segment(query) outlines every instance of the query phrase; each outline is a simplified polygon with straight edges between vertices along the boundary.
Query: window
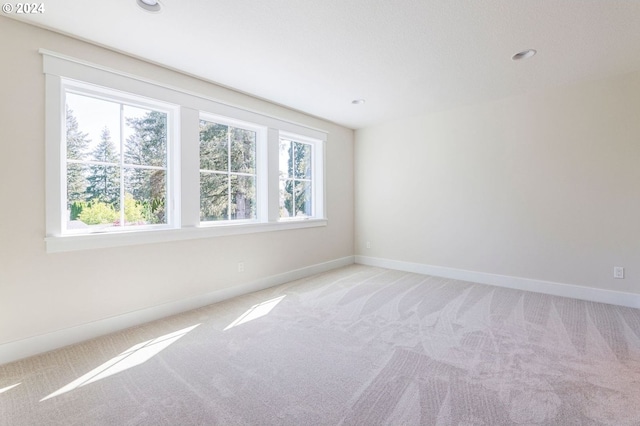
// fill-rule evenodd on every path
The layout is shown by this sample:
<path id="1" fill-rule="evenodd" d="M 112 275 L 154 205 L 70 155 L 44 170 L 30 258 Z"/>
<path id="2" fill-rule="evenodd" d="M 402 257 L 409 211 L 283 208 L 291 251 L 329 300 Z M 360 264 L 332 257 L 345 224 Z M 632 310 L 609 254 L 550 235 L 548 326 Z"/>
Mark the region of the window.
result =
<path id="1" fill-rule="evenodd" d="M 220 120 L 213 121 L 201 118 L 200 123 L 200 221 L 253 220 L 257 219 L 257 168 L 256 157 L 257 131 L 221 123 Z"/>
<path id="2" fill-rule="evenodd" d="M 279 180 L 280 218 L 309 217 L 314 216 L 313 163 L 313 145 L 310 143 L 301 142 L 287 138 L 281 138 L 279 146 L 280 150 L 279 164 L 280 168 Z"/>
<path id="3" fill-rule="evenodd" d="M 170 224 L 170 213 L 167 208 L 170 192 L 167 177 L 168 173 L 170 109 L 161 109 L 158 104 L 151 106 L 120 97 L 114 92 L 86 88 L 68 82 L 65 86 L 65 108 L 64 133 L 66 141 L 66 194 L 63 233 L 85 233 L 117 231 L 133 227 L 151 227 Z"/>
<path id="4" fill-rule="evenodd" d="M 326 226 L 323 182 L 325 132 L 225 104 L 201 95 L 47 51 L 41 50 L 46 83 L 46 241 L 48 252 L 77 250 L 321 226 Z"/>

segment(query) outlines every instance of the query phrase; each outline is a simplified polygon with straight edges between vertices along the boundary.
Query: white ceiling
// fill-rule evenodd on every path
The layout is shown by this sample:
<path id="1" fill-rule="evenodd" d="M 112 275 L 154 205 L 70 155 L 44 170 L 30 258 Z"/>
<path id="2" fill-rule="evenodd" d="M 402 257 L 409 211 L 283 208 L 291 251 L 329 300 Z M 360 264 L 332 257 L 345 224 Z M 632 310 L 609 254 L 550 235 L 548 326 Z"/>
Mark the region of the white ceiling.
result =
<path id="1" fill-rule="evenodd" d="M 359 128 L 390 119 L 422 112 L 435 111 L 640 69 L 640 0 L 233 0 L 162 0 L 162 13 L 151 14 L 138 7 L 135 0 L 106 0 L 98 1 L 56 0 L 47 2 L 44 15 L 12 16 L 180 70 L 249 94 L 354 128 Z M 514 53 L 529 48 L 538 49 L 538 56 L 516 63 L 510 59 Z M 352 105 L 351 101 L 358 98 L 366 99 L 365 105 Z"/>

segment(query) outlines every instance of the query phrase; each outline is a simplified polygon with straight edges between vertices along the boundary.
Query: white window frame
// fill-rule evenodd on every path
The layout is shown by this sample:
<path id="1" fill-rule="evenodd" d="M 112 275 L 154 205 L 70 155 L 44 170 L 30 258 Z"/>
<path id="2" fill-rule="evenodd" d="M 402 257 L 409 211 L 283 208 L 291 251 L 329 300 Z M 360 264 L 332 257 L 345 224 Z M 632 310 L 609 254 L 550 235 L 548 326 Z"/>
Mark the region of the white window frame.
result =
<path id="1" fill-rule="evenodd" d="M 313 138 L 306 136 L 284 131 L 279 132 L 278 147 L 281 139 L 310 145 L 312 149 L 311 155 L 312 155 L 311 181 L 312 195 L 312 212 L 311 216 L 306 216 L 300 217 L 296 216 L 290 217 L 279 217 L 279 221 L 284 222 L 306 220 L 311 220 L 325 217 L 324 208 L 324 143 L 322 140 Z M 278 192 L 278 206 L 280 205 L 279 190 Z"/>
<path id="2" fill-rule="evenodd" d="M 66 174 L 67 170 L 66 133 L 64 128 L 61 144 L 60 172 L 61 176 L 61 197 L 59 210 L 60 216 L 60 227 L 62 235 L 84 235 L 105 232 L 113 233 L 120 232 L 133 232 L 147 230 L 173 229 L 179 227 L 180 221 L 180 209 L 176 208 L 179 204 L 174 199 L 180 184 L 178 169 L 176 159 L 178 137 L 176 129 L 179 116 L 179 106 L 137 96 L 127 93 L 121 92 L 68 79 L 62 78 L 61 83 L 64 109 L 61 119 L 65 123 L 66 113 L 66 94 L 70 93 L 116 103 L 163 112 L 167 114 L 167 129 L 166 188 L 167 194 L 165 208 L 167 219 L 166 224 L 140 225 L 133 227 L 122 226 L 118 228 L 112 228 L 107 231 L 95 231 L 83 232 L 79 230 L 72 230 L 66 229 L 67 221 L 66 215 L 62 214 L 67 203 L 67 183 Z M 123 172 L 124 168 L 122 162 L 119 167 L 121 175 L 121 185 L 124 178 Z M 124 141 L 120 141 L 122 150 Z M 120 203 L 125 203 L 123 198 Z"/>
<path id="3" fill-rule="evenodd" d="M 52 52 L 41 48 L 45 78 L 46 231 L 45 243 L 47 252 L 58 252 L 144 244 L 324 226 L 328 223 L 325 207 L 324 174 L 324 153 L 328 132 L 288 121 L 259 112 L 227 104 L 205 95 Z M 153 109 L 160 105 L 172 105 L 171 109 L 176 119 L 171 129 L 171 151 L 167 165 L 167 185 L 171 182 L 170 200 L 167 204 L 167 213 L 172 212 L 167 225 L 148 227 L 124 227 L 122 231 L 73 235 L 63 233 L 66 208 L 66 138 L 64 120 L 66 112 L 64 95 L 66 88 L 71 86 L 94 91 L 110 97 L 115 94 L 124 99 L 132 99 L 137 106 L 148 101 Z M 236 124 L 240 127 L 252 126 L 260 130 L 261 140 L 257 142 L 258 182 L 257 221 L 234 220 L 200 223 L 200 199 L 199 119 L 201 115 Z M 314 142 L 314 217 L 279 219 L 279 143 L 281 134 L 300 141 L 304 138 Z"/>
<path id="4" fill-rule="evenodd" d="M 233 219 L 214 221 L 199 221 L 200 227 L 223 226 L 231 224 L 240 224 L 261 223 L 268 222 L 268 173 L 267 141 L 268 128 L 251 123 L 233 119 L 201 111 L 199 116 L 201 120 L 240 129 L 254 131 L 256 135 L 256 218 L 243 220 Z M 203 171 L 199 167 L 199 173 Z"/>

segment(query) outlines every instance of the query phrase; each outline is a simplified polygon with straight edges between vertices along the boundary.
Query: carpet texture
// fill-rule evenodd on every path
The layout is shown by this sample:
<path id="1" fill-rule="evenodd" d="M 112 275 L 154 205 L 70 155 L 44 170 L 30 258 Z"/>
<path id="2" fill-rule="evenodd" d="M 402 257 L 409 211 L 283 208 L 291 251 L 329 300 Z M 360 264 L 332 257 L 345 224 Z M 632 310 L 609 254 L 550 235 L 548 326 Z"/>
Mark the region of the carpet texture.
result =
<path id="1" fill-rule="evenodd" d="M 353 265 L 189 312 L 0 367 L 0 425 L 362 425 L 640 425 L 640 310 L 357 265 Z"/>

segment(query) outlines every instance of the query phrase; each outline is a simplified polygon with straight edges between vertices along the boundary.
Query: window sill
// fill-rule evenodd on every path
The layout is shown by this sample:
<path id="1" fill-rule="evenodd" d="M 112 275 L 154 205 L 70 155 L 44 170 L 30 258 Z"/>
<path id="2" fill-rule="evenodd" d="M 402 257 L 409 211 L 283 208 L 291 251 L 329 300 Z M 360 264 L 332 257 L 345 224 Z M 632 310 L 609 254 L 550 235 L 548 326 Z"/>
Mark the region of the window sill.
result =
<path id="1" fill-rule="evenodd" d="M 146 244 L 207 238 L 287 230 L 327 226 L 327 219 L 302 219 L 267 223 L 215 224 L 195 227 L 175 229 L 130 231 L 126 232 L 80 235 L 51 236 L 45 238 L 46 248 L 47 253 L 62 252 Z"/>

